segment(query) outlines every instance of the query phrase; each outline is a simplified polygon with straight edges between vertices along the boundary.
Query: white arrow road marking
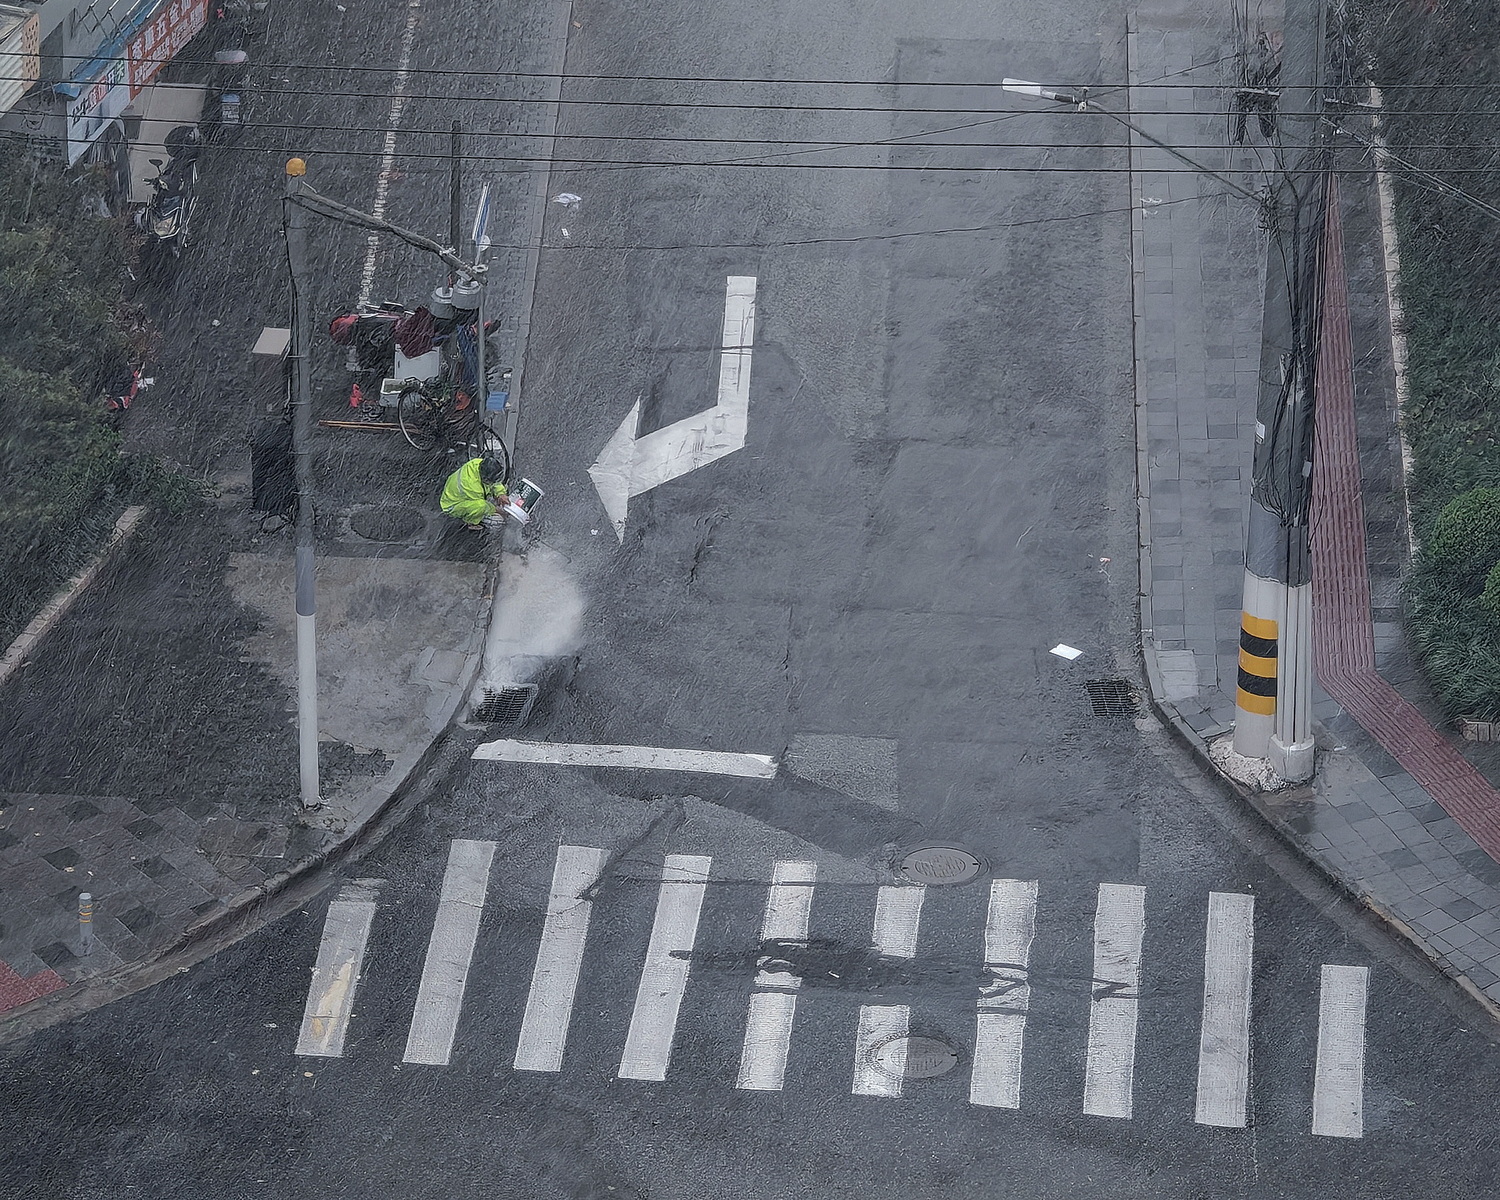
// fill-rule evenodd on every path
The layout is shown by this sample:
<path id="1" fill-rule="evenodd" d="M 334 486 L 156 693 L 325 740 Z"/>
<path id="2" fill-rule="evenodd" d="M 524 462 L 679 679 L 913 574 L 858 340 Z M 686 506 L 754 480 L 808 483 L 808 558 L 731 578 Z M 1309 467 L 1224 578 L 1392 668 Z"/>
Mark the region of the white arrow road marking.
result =
<path id="1" fill-rule="evenodd" d="M 749 388 L 755 320 L 756 277 L 729 277 L 727 281 L 717 402 L 712 408 L 638 438 L 641 403 L 638 399 L 589 471 L 619 540 L 623 541 L 629 499 L 743 448 L 747 437 Z"/>
<path id="2" fill-rule="evenodd" d="M 343 1054 L 346 1034 L 370 930 L 376 910 L 373 888 L 363 882 L 345 885 L 329 907 L 295 1053 L 310 1056 L 339 1057 Z"/>

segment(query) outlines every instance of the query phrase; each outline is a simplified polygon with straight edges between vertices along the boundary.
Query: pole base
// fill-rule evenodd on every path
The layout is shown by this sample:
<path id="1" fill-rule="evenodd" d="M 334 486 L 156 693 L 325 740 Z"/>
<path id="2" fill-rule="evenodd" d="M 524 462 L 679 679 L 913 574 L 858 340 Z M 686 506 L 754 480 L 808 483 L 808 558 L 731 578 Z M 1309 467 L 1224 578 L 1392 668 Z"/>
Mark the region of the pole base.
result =
<path id="1" fill-rule="evenodd" d="M 1302 783 L 1312 779 L 1314 774 L 1315 744 L 1312 739 L 1287 745 L 1273 735 L 1270 740 L 1268 757 L 1271 768 L 1281 779 L 1293 783 Z"/>

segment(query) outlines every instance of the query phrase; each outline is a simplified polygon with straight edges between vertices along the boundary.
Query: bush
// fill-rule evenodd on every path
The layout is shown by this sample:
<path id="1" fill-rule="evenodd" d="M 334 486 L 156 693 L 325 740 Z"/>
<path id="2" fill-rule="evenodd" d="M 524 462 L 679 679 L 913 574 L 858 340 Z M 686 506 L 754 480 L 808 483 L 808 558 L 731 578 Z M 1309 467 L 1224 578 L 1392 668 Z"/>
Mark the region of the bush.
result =
<path id="1" fill-rule="evenodd" d="M 1487 577 L 1500 561 L 1500 488 L 1479 487 L 1469 490 L 1456 497 L 1441 510 L 1422 549 L 1422 557 L 1440 579 L 1465 595 L 1477 595 L 1485 589 Z"/>
<path id="2" fill-rule="evenodd" d="M 1481 596 L 1481 605 L 1496 621 L 1500 623 L 1500 562 L 1496 563 L 1487 576 L 1484 590 Z"/>

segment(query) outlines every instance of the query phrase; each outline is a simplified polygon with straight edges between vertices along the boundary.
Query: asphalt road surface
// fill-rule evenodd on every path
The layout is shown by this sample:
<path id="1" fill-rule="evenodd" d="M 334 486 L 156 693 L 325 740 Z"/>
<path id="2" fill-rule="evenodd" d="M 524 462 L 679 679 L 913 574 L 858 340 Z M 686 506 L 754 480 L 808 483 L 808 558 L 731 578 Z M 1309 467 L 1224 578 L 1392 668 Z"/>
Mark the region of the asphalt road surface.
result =
<path id="1" fill-rule="evenodd" d="M 780 769 L 759 779 L 755 759 L 684 760 L 687 771 L 460 760 L 386 842 L 297 909 L 164 983 L 1 1051 L 0 1169 L 19 1195 L 209 1197 L 1137 1197 L 1488 1196 L 1497 1054 L 1460 1001 L 1211 790 L 1148 715 L 1096 711 L 1088 682 L 1139 687 L 1135 657 L 1128 199 L 1119 131 L 1086 115 L 1034 112 L 979 84 L 1007 75 L 1103 85 L 1122 81 L 1124 11 L 1102 3 L 700 9 L 600 0 L 574 6 L 551 192 L 581 199 L 548 206 L 527 358 L 519 466 L 548 490 L 539 529 L 506 584 L 522 647 L 550 665 L 527 739 L 773 757 Z M 414 33 L 414 61 L 440 66 L 516 61 L 480 13 Z M 899 866 L 912 847 L 936 844 L 973 857 L 975 878 L 920 887 Z M 400 47 L 402 7 L 329 51 L 389 63 Z M 578 160 L 759 159 L 733 167 L 586 165 Z M 871 80 L 871 86 L 684 82 L 683 78 Z M 594 477 L 626 498 L 617 533 Z M 375 178 L 374 154 L 339 167 L 338 179 Z M 541 6 L 506 18 L 522 32 L 556 15 Z M 398 180 L 391 205 L 414 212 L 418 193 Z"/>

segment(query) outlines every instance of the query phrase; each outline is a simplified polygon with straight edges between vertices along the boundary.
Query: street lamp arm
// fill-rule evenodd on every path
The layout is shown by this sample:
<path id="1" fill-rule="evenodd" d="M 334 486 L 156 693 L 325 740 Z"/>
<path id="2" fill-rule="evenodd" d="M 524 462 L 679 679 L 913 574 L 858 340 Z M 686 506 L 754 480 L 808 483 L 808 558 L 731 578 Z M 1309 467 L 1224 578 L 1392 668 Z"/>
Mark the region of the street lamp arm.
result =
<path id="1" fill-rule="evenodd" d="M 287 197 L 291 202 L 319 215 L 355 226 L 388 233 L 417 248 L 425 250 L 435 255 L 455 272 L 476 280 L 483 276 L 485 269 L 483 264 L 465 262 L 457 256 L 452 248 L 443 246 L 435 240 L 329 198 L 302 183 L 296 191 Z"/>
<path id="2" fill-rule="evenodd" d="M 1217 180 L 1234 192 L 1257 206 L 1261 204 L 1261 198 L 1233 181 L 1183 153 L 1119 114 L 1104 108 L 1095 101 L 1090 100 L 1087 87 L 1072 91 L 1060 91 L 1046 88 L 1038 84 L 1006 77 L 1001 84 L 1004 90 L 1039 99 L 1045 99 L 1075 107 L 1079 111 L 1097 112 L 1118 122 L 1152 144 L 1168 153 L 1194 170 Z"/>

